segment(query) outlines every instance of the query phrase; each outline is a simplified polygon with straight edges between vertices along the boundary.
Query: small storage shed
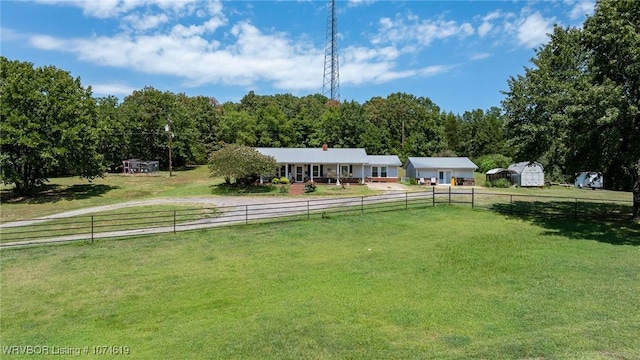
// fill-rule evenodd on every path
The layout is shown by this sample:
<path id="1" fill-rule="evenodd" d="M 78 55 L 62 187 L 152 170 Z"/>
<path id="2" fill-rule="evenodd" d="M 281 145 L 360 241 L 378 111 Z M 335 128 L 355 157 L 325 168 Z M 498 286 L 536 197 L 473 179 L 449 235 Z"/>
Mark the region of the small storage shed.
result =
<path id="1" fill-rule="evenodd" d="M 584 188 L 599 189 L 603 188 L 603 174 L 599 172 L 581 172 L 575 180 L 575 186 L 579 188 Z"/>
<path id="2" fill-rule="evenodd" d="M 512 183 L 518 186 L 525 187 L 542 187 L 545 183 L 544 170 L 542 165 L 536 162 L 531 162 L 525 161 L 510 165 L 508 169 L 514 172 L 511 176 Z"/>
<path id="3" fill-rule="evenodd" d="M 490 170 L 486 172 L 486 181 L 490 181 L 493 182 L 500 179 L 507 179 L 510 183 L 512 180 L 512 175 L 514 175 L 515 171 L 507 169 L 501 168 L 496 168 Z"/>
<path id="4" fill-rule="evenodd" d="M 420 183 L 427 185 L 451 185 L 452 178 L 454 178 L 456 185 L 466 185 L 471 186 L 475 185 L 474 174 L 474 170 L 478 168 L 469 158 L 465 157 L 409 157 L 404 166 L 407 177 L 415 179 Z"/>

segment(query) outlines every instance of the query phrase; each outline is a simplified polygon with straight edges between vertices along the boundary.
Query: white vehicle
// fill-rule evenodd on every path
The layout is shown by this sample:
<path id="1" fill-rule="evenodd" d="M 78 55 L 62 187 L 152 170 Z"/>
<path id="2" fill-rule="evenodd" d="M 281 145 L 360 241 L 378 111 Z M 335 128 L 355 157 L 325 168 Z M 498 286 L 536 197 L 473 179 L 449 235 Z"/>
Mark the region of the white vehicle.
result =
<path id="1" fill-rule="evenodd" d="M 581 172 L 575 180 L 575 187 L 579 188 L 603 189 L 603 177 L 602 173 L 596 172 Z"/>

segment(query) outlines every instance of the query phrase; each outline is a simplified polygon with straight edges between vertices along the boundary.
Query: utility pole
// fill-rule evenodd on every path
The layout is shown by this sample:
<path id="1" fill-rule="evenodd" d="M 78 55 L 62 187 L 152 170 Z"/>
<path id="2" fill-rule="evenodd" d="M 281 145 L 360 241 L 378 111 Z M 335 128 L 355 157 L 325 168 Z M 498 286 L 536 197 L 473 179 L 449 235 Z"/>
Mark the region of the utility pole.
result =
<path id="1" fill-rule="evenodd" d="M 170 115 L 168 115 L 168 119 L 167 123 L 165 127 L 165 130 L 168 134 L 169 155 L 169 167 L 170 177 L 172 177 L 172 139 L 173 135 L 172 130 L 172 123 Z"/>

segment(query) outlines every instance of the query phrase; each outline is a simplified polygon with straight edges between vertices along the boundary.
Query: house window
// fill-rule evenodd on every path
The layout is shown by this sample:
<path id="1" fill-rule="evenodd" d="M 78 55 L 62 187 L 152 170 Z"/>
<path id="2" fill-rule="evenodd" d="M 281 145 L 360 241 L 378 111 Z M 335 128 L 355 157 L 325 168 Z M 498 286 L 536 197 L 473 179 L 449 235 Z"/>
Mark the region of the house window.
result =
<path id="1" fill-rule="evenodd" d="M 382 166 L 380 171 L 381 174 L 379 175 L 382 177 L 387 177 L 387 168 L 386 166 Z"/>
<path id="2" fill-rule="evenodd" d="M 372 169 L 372 177 L 378 177 L 378 168 L 377 166 L 373 166 Z"/>
<path id="3" fill-rule="evenodd" d="M 312 170 L 313 177 L 317 177 L 321 176 L 319 174 L 319 166 L 317 165 L 313 165 Z"/>
<path id="4" fill-rule="evenodd" d="M 279 177 L 286 177 L 286 168 L 284 164 L 277 169 L 276 174 Z"/>
<path id="5" fill-rule="evenodd" d="M 341 168 L 341 177 L 350 177 L 349 170 L 349 166 L 347 165 L 342 165 Z"/>

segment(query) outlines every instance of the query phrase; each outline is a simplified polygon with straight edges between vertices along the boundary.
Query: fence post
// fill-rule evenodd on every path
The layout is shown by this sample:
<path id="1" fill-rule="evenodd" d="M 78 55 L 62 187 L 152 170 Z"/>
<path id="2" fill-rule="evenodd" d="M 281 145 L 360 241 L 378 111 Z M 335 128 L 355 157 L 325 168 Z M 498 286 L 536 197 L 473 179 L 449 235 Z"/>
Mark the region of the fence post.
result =
<path id="1" fill-rule="evenodd" d="M 432 199 L 433 205 L 435 208 L 435 186 L 433 186 L 432 189 Z"/>
<path id="2" fill-rule="evenodd" d="M 307 201 L 307 216 L 308 214 L 307 218 L 310 219 L 310 201 Z"/>
<path id="3" fill-rule="evenodd" d="M 575 199 L 574 210 L 574 219 L 577 220 L 578 216 L 578 198 Z"/>
<path id="4" fill-rule="evenodd" d="M 94 217 L 92 214 L 91 219 L 91 242 L 95 241 L 94 240 Z"/>
<path id="5" fill-rule="evenodd" d="M 245 205 L 245 224 L 248 224 L 248 205 Z"/>
<path id="6" fill-rule="evenodd" d="M 174 210 L 173 213 L 173 232 L 175 235 L 176 231 L 176 210 Z"/>
<path id="7" fill-rule="evenodd" d="M 510 195 L 510 204 L 514 203 L 513 202 L 513 195 Z"/>
<path id="8" fill-rule="evenodd" d="M 361 199 L 361 214 L 365 213 L 364 212 L 364 196 L 362 196 Z"/>
<path id="9" fill-rule="evenodd" d="M 471 205 L 472 203 L 472 209 L 474 209 L 474 204 L 475 190 L 474 192 L 475 188 L 472 188 L 472 200 Z"/>
<path id="10" fill-rule="evenodd" d="M 451 204 L 451 187 L 449 187 L 448 195 L 449 197 L 449 204 Z"/>
<path id="11" fill-rule="evenodd" d="M 409 209 L 408 208 L 408 193 L 405 192 L 405 210 Z"/>

